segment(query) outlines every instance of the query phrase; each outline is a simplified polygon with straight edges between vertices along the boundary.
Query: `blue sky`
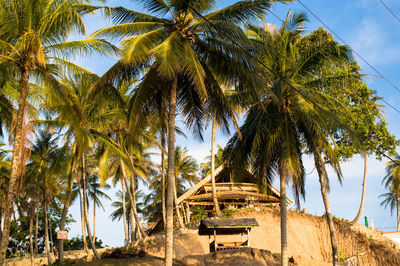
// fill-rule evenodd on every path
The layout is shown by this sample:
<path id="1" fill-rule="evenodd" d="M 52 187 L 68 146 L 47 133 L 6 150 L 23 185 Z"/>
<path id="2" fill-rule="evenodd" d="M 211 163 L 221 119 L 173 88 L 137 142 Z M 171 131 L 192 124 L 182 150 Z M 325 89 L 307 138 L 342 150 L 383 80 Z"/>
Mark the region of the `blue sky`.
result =
<path id="1" fill-rule="evenodd" d="M 315 13 L 348 44 L 388 79 L 400 87 L 399 69 L 400 65 L 400 23 L 380 4 L 379 0 L 360 0 L 356 1 L 340 0 L 318 0 L 314 1 L 304 0 L 302 2 Z M 356 215 L 360 201 L 363 166 L 363 159 L 357 156 L 342 165 L 342 169 L 344 178 L 342 186 L 338 183 L 334 174 L 330 171 L 331 185 L 331 191 L 329 195 L 332 211 L 335 216 L 351 219 Z M 378 195 L 386 192 L 380 183 L 385 173 L 385 160 L 379 161 L 370 156 L 368 160 L 368 175 L 366 200 L 363 214 L 374 221 L 376 227 L 388 231 L 395 229 L 395 218 L 390 216 L 390 211 L 379 206 Z M 123 231 L 122 222 L 112 222 L 109 216 L 112 211 L 111 202 L 104 202 L 106 212 L 99 211 L 97 215 L 97 235 L 106 244 L 110 246 L 123 245 Z M 311 214 L 322 215 L 324 211 L 317 175 L 311 158 L 305 157 L 305 163 L 307 175 L 306 192 L 306 201 L 301 204 Z M 375 90 L 391 104 L 400 110 L 400 93 L 381 79 L 376 77 L 376 73 L 363 62 L 357 58 L 364 74 L 371 74 L 366 80 L 371 89 Z M 189 139 L 178 137 L 177 144 L 187 147 L 191 155 L 199 162 L 203 162 L 210 149 L 210 130 L 206 130 L 204 143 L 195 142 L 188 132 Z M 100 75 L 111 66 L 115 59 L 97 57 L 93 56 L 76 60 L 81 65 Z M 389 125 L 390 132 L 400 138 L 399 123 L 400 114 L 389 108 L 384 108 L 384 115 Z M 296 11 L 305 10 L 298 2 L 287 4 L 277 3 L 272 9 L 280 18 L 284 18 L 289 9 Z M 87 34 L 110 24 L 99 15 L 86 18 Z M 70 236 L 81 234 L 79 206 L 75 203 L 71 208 L 71 212 L 77 221 L 71 228 Z M 107 5 L 114 6 L 120 5 L 139 11 L 141 6 L 134 4 L 134 1 L 110 0 Z M 312 15 L 308 13 L 310 22 L 304 26 L 310 31 L 322 26 Z M 383 0 L 395 13 L 400 16 L 400 2 L 392 0 Z M 230 137 L 217 133 L 217 144 L 224 146 Z M 265 21 L 275 24 L 280 24 L 277 18 L 268 15 Z M 222 7 L 236 1 L 219 1 L 217 6 Z M 109 191 L 110 196 L 114 196 L 117 188 Z"/>

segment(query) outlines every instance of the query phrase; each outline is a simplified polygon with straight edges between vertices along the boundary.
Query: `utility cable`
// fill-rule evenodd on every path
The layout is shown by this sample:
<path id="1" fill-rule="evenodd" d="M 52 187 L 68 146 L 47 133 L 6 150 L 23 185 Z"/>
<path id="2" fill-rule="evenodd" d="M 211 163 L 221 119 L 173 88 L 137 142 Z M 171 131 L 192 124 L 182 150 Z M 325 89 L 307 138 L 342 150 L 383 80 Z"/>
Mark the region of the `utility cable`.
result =
<path id="1" fill-rule="evenodd" d="M 400 110 L 391 104 L 382 97 L 382 98 L 378 99 L 382 101 L 386 104 L 386 105 L 390 107 L 395 111 L 400 114 Z M 277 19 L 281 22 L 283 22 L 283 20 L 277 15 L 273 12 L 271 11 L 268 12 L 270 13 Z M 350 49 L 354 52 L 354 51 L 350 46 L 345 43 Z M 384 78 L 380 75 L 379 75 L 376 77 L 382 78 Z"/>
<path id="2" fill-rule="evenodd" d="M 384 3 L 383 0 L 379 0 L 381 4 L 385 7 L 398 22 L 400 22 L 400 18 Z"/>
<path id="3" fill-rule="evenodd" d="M 349 126 L 345 125 L 329 112 L 323 108 L 311 99 L 303 94 L 296 88 L 285 79 L 281 80 L 305 99 L 311 103 L 323 112 L 325 112 L 333 120 L 340 124 L 347 129 L 353 134 L 362 140 L 362 136 L 355 131 Z M 252 54 L 246 49 L 243 47 L 235 40 L 225 33 L 221 32 L 222 34 L 248 56 L 254 60 L 271 73 L 275 75 L 277 74 L 259 59 Z M 218 27 L 201 14 L 194 8 L 190 4 L 189 7 L 195 14 L 201 18 L 210 25 L 216 30 L 218 30 Z M 386 158 L 396 164 L 398 164 L 398 162 L 387 155 L 383 152 L 379 150 L 372 145 L 370 143 L 366 142 L 367 145 L 378 154 Z"/>
<path id="4" fill-rule="evenodd" d="M 337 38 L 343 43 L 349 47 L 353 52 L 356 55 L 365 63 L 372 69 L 384 80 L 389 84 L 395 89 L 400 92 L 400 88 L 393 83 L 388 79 L 365 59 L 356 51 L 353 49 L 337 34 L 321 19 L 300 0 L 298 0 L 298 3 L 301 5 L 311 14 L 323 25 Z"/>

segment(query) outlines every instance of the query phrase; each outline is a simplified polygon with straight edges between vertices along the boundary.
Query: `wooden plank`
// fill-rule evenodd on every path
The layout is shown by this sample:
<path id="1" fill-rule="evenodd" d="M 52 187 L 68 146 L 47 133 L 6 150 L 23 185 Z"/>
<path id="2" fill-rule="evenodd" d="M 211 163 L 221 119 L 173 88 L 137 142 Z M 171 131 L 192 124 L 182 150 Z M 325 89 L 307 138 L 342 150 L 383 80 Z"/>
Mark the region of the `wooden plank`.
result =
<path id="1" fill-rule="evenodd" d="M 214 204 L 214 203 L 210 201 L 208 202 L 200 202 L 193 201 L 189 202 L 186 202 L 190 205 L 198 205 L 213 206 Z M 247 203 L 245 202 L 220 202 L 219 200 L 219 205 L 247 205 Z M 275 201 L 277 202 L 265 203 L 255 203 L 252 205 L 257 206 L 263 206 L 267 207 L 271 205 L 277 205 L 279 204 L 279 200 Z"/>
<path id="2" fill-rule="evenodd" d="M 230 199 L 236 199 L 240 196 L 243 196 L 242 200 L 246 199 L 245 198 L 244 196 L 251 196 L 255 197 L 255 201 L 261 200 L 268 201 L 278 201 L 278 199 L 270 195 L 266 195 L 259 193 L 250 192 L 238 191 L 222 191 L 217 193 L 217 197 L 219 200 Z M 195 195 L 187 197 L 187 200 L 203 200 L 212 199 L 212 193 L 204 193 L 206 194 Z"/>
<path id="3" fill-rule="evenodd" d="M 177 199 L 177 205 L 181 203 L 183 201 L 188 197 L 193 194 L 204 185 L 209 182 L 211 181 L 211 175 L 208 175 L 198 183 L 187 191 L 181 196 Z M 215 170 L 215 176 L 216 176 L 223 170 L 224 166 L 223 164 L 216 169 Z"/>

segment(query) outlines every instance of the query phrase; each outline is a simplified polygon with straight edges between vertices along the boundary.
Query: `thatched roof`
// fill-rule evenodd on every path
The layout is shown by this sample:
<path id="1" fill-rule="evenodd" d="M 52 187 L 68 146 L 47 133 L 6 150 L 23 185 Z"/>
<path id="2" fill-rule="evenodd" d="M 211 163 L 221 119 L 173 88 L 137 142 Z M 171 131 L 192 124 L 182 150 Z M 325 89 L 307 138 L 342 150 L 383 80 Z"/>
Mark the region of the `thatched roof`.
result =
<path id="1" fill-rule="evenodd" d="M 257 201 L 279 202 L 280 194 L 279 190 L 272 185 L 268 185 L 269 194 L 267 195 L 258 190 L 258 186 L 254 183 L 232 182 L 234 183 L 217 183 L 220 181 L 216 180 L 217 192 L 217 196 L 218 200 L 224 200 L 228 199 L 243 200 L 250 196 L 254 197 Z M 211 176 L 210 174 L 201 180 L 177 199 L 177 205 L 182 204 L 183 202 L 203 200 L 207 200 L 212 202 L 212 194 L 209 192 L 204 192 L 204 188 L 211 185 Z M 223 174 L 224 164 L 215 169 L 215 173 L 216 179 Z M 223 186 L 229 186 L 232 185 L 234 186 L 229 191 L 219 190 Z M 287 203 L 292 205 L 293 201 L 291 199 L 287 198 Z M 251 171 L 247 171 L 248 176 L 252 177 Z"/>
<path id="2" fill-rule="evenodd" d="M 214 230 L 216 230 L 217 234 L 227 234 L 238 233 L 250 228 L 260 226 L 255 218 L 239 218 L 237 219 L 204 219 L 200 222 L 199 231 L 199 235 L 209 235 L 213 234 Z"/>

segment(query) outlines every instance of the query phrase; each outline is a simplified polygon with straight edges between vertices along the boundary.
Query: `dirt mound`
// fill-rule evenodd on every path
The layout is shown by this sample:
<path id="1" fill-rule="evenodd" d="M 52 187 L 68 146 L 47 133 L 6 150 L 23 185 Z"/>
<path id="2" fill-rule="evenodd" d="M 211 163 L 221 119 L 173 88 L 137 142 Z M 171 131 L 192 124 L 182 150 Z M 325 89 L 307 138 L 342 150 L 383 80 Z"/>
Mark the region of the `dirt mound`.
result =
<path id="1" fill-rule="evenodd" d="M 262 266 L 267 265 L 276 266 L 280 265 L 279 262 L 279 254 L 273 254 L 269 251 L 265 250 L 248 248 L 241 248 L 243 249 L 231 250 L 224 250 L 203 255 L 197 255 L 187 256 L 182 259 L 177 259 L 174 261 L 174 265 L 180 265 L 184 266 L 189 265 L 203 266 L 214 265 L 230 265 L 255 266 L 259 265 Z"/>
<path id="2" fill-rule="evenodd" d="M 338 241 L 338 247 L 340 260 L 344 262 L 351 262 L 355 265 L 400 265 L 400 251 L 395 243 L 382 235 L 380 232 L 365 227 L 361 225 L 352 226 L 350 222 L 342 220 L 336 220 L 335 225 Z M 329 231 L 325 218 L 291 211 L 288 214 L 288 248 L 289 256 L 293 256 L 299 265 L 312 265 L 309 263 L 318 261 L 318 265 L 331 261 L 331 251 Z M 280 215 L 279 210 L 275 209 L 267 208 L 257 212 L 250 210 L 241 212 L 234 214 L 234 217 L 252 217 L 256 218 L 260 225 L 252 231 L 252 247 L 267 249 L 276 253 L 280 253 L 280 227 L 279 223 Z"/>
<path id="3" fill-rule="evenodd" d="M 335 228 L 337 233 L 339 256 L 342 262 L 351 262 L 355 265 L 400 265 L 400 249 L 396 248 L 396 244 L 385 237 L 381 233 L 361 225 L 353 226 L 348 222 L 338 219 L 335 223 Z M 331 265 L 331 250 L 329 229 L 325 218 L 297 212 L 288 211 L 288 255 L 294 259 L 296 265 Z M 188 265 L 195 263 L 195 265 L 219 265 L 225 260 L 224 264 L 238 265 L 237 261 L 230 263 L 229 259 L 240 261 L 252 260 L 254 264 L 250 265 L 258 265 L 250 251 L 228 251 L 228 253 L 210 254 L 209 243 L 209 236 L 199 236 L 197 230 L 179 230 L 174 233 L 174 256 L 182 263 Z M 253 228 L 250 234 L 251 238 L 251 246 L 258 257 L 272 258 L 280 252 L 280 214 L 278 209 L 266 208 L 258 211 L 245 210 L 235 214 L 231 218 L 245 217 L 250 218 L 256 218 L 260 226 Z M 147 239 L 152 243 L 144 250 L 151 256 L 164 257 L 164 235 L 157 235 Z M 225 235 L 220 238 L 227 242 L 237 241 L 238 236 Z"/>

